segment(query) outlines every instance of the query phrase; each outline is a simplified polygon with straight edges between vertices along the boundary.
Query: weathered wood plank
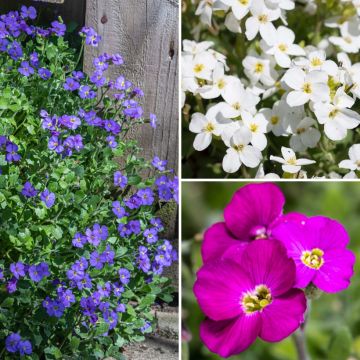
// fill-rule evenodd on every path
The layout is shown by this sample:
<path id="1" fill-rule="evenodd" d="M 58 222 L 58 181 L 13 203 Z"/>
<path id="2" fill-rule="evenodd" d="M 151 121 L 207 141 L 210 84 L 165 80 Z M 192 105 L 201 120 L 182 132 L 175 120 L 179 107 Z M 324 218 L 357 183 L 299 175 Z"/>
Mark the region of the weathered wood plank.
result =
<path id="1" fill-rule="evenodd" d="M 112 77 L 123 75 L 143 90 L 145 94 L 144 102 L 144 108 L 146 115 L 150 112 L 157 114 L 160 125 L 156 131 L 143 127 L 134 131 L 132 136 L 138 139 L 141 145 L 145 150 L 148 157 L 155 155 L 168 160 L 170 167 L 177 168 L 178 160 L 178 11 L 179 2 L 174 0 L 139 0 L 135 1 L 125 0 L 87 0 L 86 24 L 95 28 L 101 36 L 103 40 L 98 48 L 87 48 L 85 58 L 85 70 L 89 72 L 93 70 L 92 63 L 93 58 L 103 52 L 114 53 L 119 53 L 124 57 L 125 65 L 112 70 Z"/>

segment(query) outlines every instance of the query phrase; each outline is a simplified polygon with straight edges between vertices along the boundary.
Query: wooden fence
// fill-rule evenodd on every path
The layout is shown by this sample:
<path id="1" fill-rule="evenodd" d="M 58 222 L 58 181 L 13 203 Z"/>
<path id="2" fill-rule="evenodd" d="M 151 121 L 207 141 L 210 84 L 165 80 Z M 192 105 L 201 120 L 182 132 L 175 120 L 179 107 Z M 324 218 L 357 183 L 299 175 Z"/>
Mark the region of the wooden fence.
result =
<path id="1" fill-rule="evenodd" d="M 114 53 L 120 53 L 124 58 L 125 62 L 124 66 L 111 69 L 109 75 L 114 78 L 122 74 L 143 90 L 145 95 L 143 103 L 145 114 L 154 113 L 158 116 L 159 126 L 154 132 L 150 127 L 144 126 L 135 130 L 130 136 L 137 139 L 144 149 L 146 158 L 151 158 L 155 155 L 167 160 L 170 167 L 177 170 L 178 161 L 178 44 L 179 0 L 40 0 L 36 1 L 28 0 L 0 0 L 0 11 L 5 12 L 19 9 L 20 5 L 34 5 L 46 17 L 62 16 L 66 23 L 75 22 L 81 27 L 85 24 L 94 27 L 102 37 L 102 42 L 98 48 L 87 48 L 85 53 L 84 66 L 85 71 L 89 72 L 93 70 L 92 65 L 93 58 L 103 52 Z M 171 229 L 167 236 L 171 238 L 176 238 L 176 209 L 168 217 L 168 225 Z"/>

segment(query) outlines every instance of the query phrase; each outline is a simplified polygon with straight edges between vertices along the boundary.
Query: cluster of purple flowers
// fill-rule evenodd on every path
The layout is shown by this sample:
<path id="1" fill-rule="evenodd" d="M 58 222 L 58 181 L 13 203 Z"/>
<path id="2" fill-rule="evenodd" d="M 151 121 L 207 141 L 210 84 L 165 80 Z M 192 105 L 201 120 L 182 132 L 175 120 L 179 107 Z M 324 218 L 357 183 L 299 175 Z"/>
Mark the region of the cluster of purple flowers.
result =
<path id="1" fill-rule="evenodd" d="M 20 161 L 21 157 L 18 153 L 19 149 L 17 145 L 12 142 L 5 136 L 0 135 L 0 150 L 6 151 L 5 152 L 5 160 L 9 163 L 16 162 Z"/>
<path id="2" fill-rule="evenodd" d="M 20 262 L 10 264 L 9 271 L 11 277 L 7 283 L 7 289 L 8 293 L 14 293 L 17 289 L 17 281 L 22 278 L 28 275 L 30 279 L 34 282 L 38 283 L 50 275 L 49 267 L 47 263 L 43 262 L 39 264 L 35 265 L 28 265 Z M 0 271 L 1 274 L 0 279 L 5 281 L 3 270 Z"/>
<path id="3" fill-rule="evenodd" d="M 344 290 L 350 285 L 355 259 L 354 254 L 346 248 L 350 239 L 344 227 L 336 221 L 322 216 L 309 217 L 299 213 L 282 214 L 285 198 L 280 189 L 273 183 L 246 185 L 238 190 L 224 211 L 225 222 L 216 223 L 206 231 L 202 247 L 203 267 L 198 271 L 194 291 L 201 308 L 208 318 L 201 325 L 200 336 L 210 350 L 224 357 L 240 353 L 250 346 L 258 336 L 263 340 L 271 342 L 280 341 L 298 329 L 303 322 L 307 304 L 304 289 L 310 286 L 329 293 L 333 293 Z"/>
<path id="4" fill-rule="evenodd" d="M 91 228 L 87 228 L 84 235 L 80 233 L 76 233 L 72 241 L 73 246 L 80 248 L 84 247 L 85 244 L 88 243 L 94 246 L 98 247 L 101 241 L 105 241 L 108 237 L 108 228 L 104 225 L 102 225 L 95 223 L 92 229 Z"/>
<path id="5" fill-rule="evenodd" d="M 27 355 L 31 355 L 32 353 L 32 346 L 29 340 L 22 340 L 21 336 L 17 333 L 12 333 L 7 337 L 5 342 L 6 350 L 11 353 L 17 353 L 17 352 L 22 356 Z"/>
<path id="6" fill-rule="evenodd" d="M 156 179 L 155 184 L 157 186 L 158 194 L 160 200 L 165 201 L 169 201 L 173 200 L 177 202 L 178 202 L 178 183 L 179 185 L 178 179 L 176 176 L 172 179 L 165 175 L 162 175 Z"/>
<path id="7" fill-rule="evenodd" d="M 46 189 L 40 193 L 40 198 L 47 208 L 51 208 L 55 203 L 56 198 L 55 194 L 51 192 L 47 189 Z M 32 198 L 37 196 L 39 192 L 34 187 L 28 180 L 24 185 L 21 194 L 27 198 Z"/>

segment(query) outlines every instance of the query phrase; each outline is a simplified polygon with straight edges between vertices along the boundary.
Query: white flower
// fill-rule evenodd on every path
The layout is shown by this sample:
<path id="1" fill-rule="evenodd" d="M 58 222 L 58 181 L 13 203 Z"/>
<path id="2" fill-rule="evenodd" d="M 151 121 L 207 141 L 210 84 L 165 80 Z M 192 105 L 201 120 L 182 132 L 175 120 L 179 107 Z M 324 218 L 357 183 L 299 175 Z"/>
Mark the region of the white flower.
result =
<path id="1" fill-rule="evenodd" d="M 288 94 L 286 99 L 287 103 L 291 106 L 297 106 L 302 105 L 306 103 L 310 100 L 314 102 L 329 101 L 329 89 L 327 85 L 328 76 L 325 72 L 319 71 L 313 71 L 307 74 L 302 70 L 298 68 L 293 68 L 288 70 L 284 76 L 283 80 L 290 88 L 295 89 Z"/>
<path id="2" fill-rule="evenodd" d="M 275 156 L 270 155 L 270 160 L 278 162 L 282 164 L 282 168 L 284 172 L 295 174 L 299 172 L 301 170 L 301 166 L 303 165 L 307 165 L 315 163 L 315 161 L 307 159 L 297 159 L 295 153 L 292 149 L 284 147 L 283 148 L 282 146 L 281 151 L 283 158 Z"/>
<path id="3" fill-rule="evenodd" d="M 237 130 L 231 138 L 230 141 L 229 147 L 223 160 L 222 165 L 225 172 L 232 173 L 236 172 L 241 166 L 243 164 L 248 167 L 253 168 L 258 166 L 262 158 L 260 150 L 250 145 L 249 145 L 252 136 L 250 131 L 246 127 L 242 127 Z"/>
<path id="4" fill-rule="evenodd" d="M 316 50 L 308 53 L 307 57 L 303 58 L 295 59 L 294 62 L 296 65 L 301 67 L 311 72 L 316 70 L 319 71 L 323 71 L 330 76 L 335 76 L 339 70 L 337 65 L 334 61 L 330 60 L 326 60 L 326 52 L 323 50 Z"/>
<path id="5" fill-rule="evenodd" d="M 193 146 L 196 151 L 201 151 L 207 148 L 210 144 L 212 140 L 212 135 L 220 136 L 222 131 L 222 126 L 228 123 L 228 122 L 219 111 L 219 106 L 213 106 L 207 111 L 206 115 L 199 113 L 193 113 L 189 127 L 190 131 L 197 134 L 194 140 Z"/>
<path id="6" fill-rule="evenodd" d="M 235 118 L 241 115 L 245 111 L 252 113 L 256 112 L 255 106 L 260 100 L 260 98 L 252 93 L 250 90 L 246 89 L 238 78 L 232 78 L 231 82 L 226 87 L 222 95 L 225 101 L 225 102 L 218 103 L 221 111 L 226 118 Z"/>
<path id="7" fill-rule="evenodd" d="M 354 105 L 355 101 L 353 98 L 346 94 L 343 88 L 339 88 L 336 93 L 334 98 L 333 103 L 327 103 L 323 104 L 319 103 L 314 103 L 314 111 L 320 124 L 324 124 L 324 131 L 328 138 L 332 140 L 341 140 L 345 138 L 347 134 L 347 130 L 357 127 L 360 123 L 360 115 L 356 112 L 349 109 Z"/>
<path id="8" fill-rule="evenodd" d="M 266 86 L 271 86 L 275 84 L 278 75 L 274 69 L 274 65 L 269 58 L 257 56 L 250 55 L 245 57 L 243 61 L 244 71 L 247 77 L 248 77 L 252 84 L 257 84 L 259 81 Z"/>
<path id="9" fill-rule="evenodd" d="M 293 122 L 294 130 L 294 134 L 291 138 L 289 143 L 291 148 L 295 151 L 299 152 L 304 151 L 308 148 L 312 148 L 316 147 L 316 146 L 319 141 L 321 137 L 320 131 L 313 127 L 316 123 L 314 119 L 307 117 L 298 122 Z"/>
<path id="10" fill-rule="evenodd" d="M 250 11 L 252 16 L 247 19 L 245 24 L 246 28 L 246 35 L 248 40 L 253 40 L 260 31 L 261 37 L 265 40 L 270 37 L 273 37 L 276 31 L 276 30 L 272 22 L 280 18 L 281 12 L 279 8 L 275 9 L 271 9 L 266 6 L 263 0 L 256 0 L 251 4 Z"/>
<path id="11" fill-rule="evenodd" d="M 330 36 L 329 41 L 333 44 L 340 47 L 343 52 L 350 53 L 358 53 L 360 46 L 360 36 L 359 21 L 357 18 L 352 21 L 348 21 L 344 23 L 340 26 L 341 37 Z"/>
<path id="12" fill-rule="evenodd" d="M 253 0 L 221 0 L 223 3 L 231 7 L 232 12 L 237 20 L 241 20 L 242 19 L 249 13 L 250 7 L 252 4 Z"/>
<path id="13" fill-rule="evenodd" d="M 203 52 L 207 50 L 212 46 L 214 45 L 214 43 L 210 41 L 197 42 L 189 40 L 183 40 L 183 52 L 187 54 L 196 55 Z"/>
<path id="14" fill-rule="evenodd" d="M 211 26 L 211 22 L 213 10 L 212 5 L 213 7 L 213 0 L 201 0 L 196 10 L 195 15 L 200 16 L 200 18 L 201 22 L 209 26 Z"/>
<path id="15" fill-rule="evenodd" d="M 292 10 L 295 8 L 295 4 L 294 0 L 265 0 L 266 5 L 270 8 L 279 8 L 285 10 Z"/>
<path id="16" fill-rule="evenodd" d="M 213 55 L 208 52 L 201 52 L 203 53 L 196 54 L 193 58 L 190 66 L 188 66 L 190 71 L 192 72 L 193 76 L 200 79 L 211 80 L 212 75 L 212 71 L 213 71 L 217 63 L 217 61 L 214 57 Z"/>
<path id="17" fill-rule="evenodd" d="M 294 44 L 295 36 L 294 32 L 288 28 L 281 26 L 275 31 L 274 37 L 269 36 L 266 40 L 261 42 L 261 46 L 266 54 L 270 55 L 274 55 L 276 61 L 278 65 L 284 68 L 289 68 L 291 63 L 289 55 L 300 56 L 305 54 L 305 50 L 298 45 Z"/>
<path id="18" fill-rule="evenodd" d="M 252 135 L 251 140 L 251 144 L 257 148 L 261 151 L 264 150 L 267 144 L 267 139 L 265 135 L 267 131 L 267 121 L 265 117 L 262 113 L 259 113 L 254 116 L 247 112 L 242 112 L 242 120 L 245 126 L 251 131 Z"/>
<path id="19" fill-rule="evenodd" d="M 266 174 L 265 173 L 264 169 L 263 164 L 260 164 L 260 165 L 255 176 L 255 178 L 266 179 L 280 179 L 280 176 L 274 173 L 270 173 Z"/>
<path id="20" fill-rule="evenodd" d="M 235 77 L 225 75 L 224 70 L 224 66 L 222 63 L 218 62 L 213 72 L 212 77 L 212 85 L 205 85 L 198 90 L 198 91 L 202 98 L 207 99 L 211 99 L 216 98 L 224 94 L 225 91 L 231 80 L 235 78 Z"/>
<path id="21" fill-rule="evenodd" d="M 339 163 L 339 167 L 342 168 L 349 169 L 353 171 L 356 170 L 360 170 L 360 144 L 353 144 L 349 149 L 349 158 L 348 160 L 344 160 Z"/>

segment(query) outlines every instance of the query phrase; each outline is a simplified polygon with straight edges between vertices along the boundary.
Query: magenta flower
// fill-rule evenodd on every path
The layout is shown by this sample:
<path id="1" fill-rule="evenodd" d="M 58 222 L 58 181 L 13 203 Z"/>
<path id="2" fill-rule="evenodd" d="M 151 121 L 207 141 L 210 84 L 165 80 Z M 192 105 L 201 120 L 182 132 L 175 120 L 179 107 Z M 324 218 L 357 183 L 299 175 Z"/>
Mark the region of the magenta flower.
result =
<path id="1" fill-rule="evenodd" d="M 296 280 L 295 287 L 304 288 L 312 283 L 317 287 L 325 292 L 332 293 L 346 289 L 350 284 L 350 279 L 353 274 L 353 268 L 355 261 L 355 255 L 349 250 L 345 248 L 349 242 L 349 237 L 344 227 L 337 221 L 321 216 L 315 216 L 302 221 L 289 222 L 285 224 L 281 224 L 273 230 L 273 236 L 280 240 L 286 246 L 288 255 L 295 261 L 296 267 Z"/>
<path id="2" fill-rule="evenodd" d="M 224 210 L 224 214 L 225 222 L 216 223 L 206 231 L 202 248 L 202 255 L 204 262 L 221 257 L 228 248 L 235 245 L 239 248 L 258 238 L 265 238 L 270 237 L 272 224 L 281 217 L 285 200 L 284 196 L 279 188 L 275 185 L 271 183 L 262 183 L 260 184 L 249 184 L 239 189 L 234 195 L 231 201 Z"/>
<path id="3" fill-rule="evenodd" d="M 294 261 L 288 258 L 285 247 L 277 240 L 261 239 L 251 242 L 244 250 L 241 257 L 229 254 L 222 260 L 208 262 L 199 270 L 194 288 L 194 292 L 201 308 L 207 318 L 202 324 L 200 330 L 201 339 L 211 351 L 225 357 L 240 353 L 250 346 L 258 336 L 265 341 L 273 342 L 282 340 L 295 331 L 304 320 L 304 314 L 306 310 L 306 299 L 304 294 L 301 290 L 293 289 L 296 273 Z"/>

